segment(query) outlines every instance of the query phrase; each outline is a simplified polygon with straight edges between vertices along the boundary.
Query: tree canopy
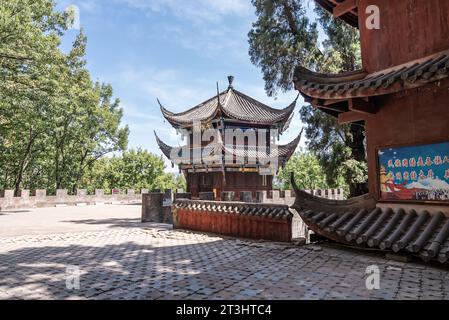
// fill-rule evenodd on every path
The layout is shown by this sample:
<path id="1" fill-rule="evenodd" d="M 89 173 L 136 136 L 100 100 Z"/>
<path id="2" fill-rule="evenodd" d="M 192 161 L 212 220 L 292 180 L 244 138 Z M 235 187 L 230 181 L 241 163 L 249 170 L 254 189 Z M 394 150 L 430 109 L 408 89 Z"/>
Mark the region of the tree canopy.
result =
<path id="1" fill-rule="evenodd" d="M 268 95 L 275 96 L 278 91 L 285 91 L 293 89 L 293 72 L 296 66 L 300 65 L 315 71 L 322 72 L 338 73 L 344 71 L 352 71 L 361 68 L 360 44 L 358 31 L 338 19 L 334 19 L 329 13 L 318 6 L 315 9 L 316 21 L 311 21 L 308 14 L 306 5 L 311 2 L 307 1 L 285 0 L 252 0 L 256 13 L 257 19 L 248 35 L 249 39 L 249 52 L 252 62 L 261 69 L 265 83 L 265 88 Z M 325 171 L 328 185 L 337 185 L 340 178 L 344 178 L 350 190 L 352 196 L 358 195 L 366 191 L 363 185 L 367 180 L 365 146 L 364 142 L 365 136 L 364 127 L 356 124 L 346 125 L 339 125 L 336 119 L 318 110 L 310 105 L 304 105 L 300 111 L 301 120 L 306 126 L 305 134 L 308 139 L 308 149 L 317 156 Z M 321 27 L 326 37 L 321 44 L 318 35 Z"/>
<path id="2" fill-rule="evenodd" d="M 161 158 L 145 150 L 139 149 L 131 149 L 117 156 L 109 157 L 104 157 L 95 162 L 88 170 L 85 176 L 83 183 L 91 190 L 98 189 L 111 189 L 115 188 L 124 189 L 147 189 L 151 190 L 158 189 L 164 190 L 165 189 L 186 189 L 186 184 L 184 176 L 164 172 L 165 164 Z"/>
<path id="3" fill-rule="evenodd" d="M 78 35 L 69 52 L 65 54 L 60 48 L 61 38 L 69 25 L 74 21 L 70 12 L 56 12 L 54 0 L 3 0 L 0 9 L 0 189 L 15 189 L 16 193 L 21 189 L 44 189 L 53 190 L 63 188 L 71 190 L 87 187 L 86 175 L 94 168 L 113 161 L 108 158 L 102 158 L 107 154 L 124 152 L 127 148 L 129 131 L 128 127 L 122 124 L 123 111 L 120 106 L 120 100 L 115 98 L 111 85 L 92 81 L 90 74 L 86 67 L 86 53 L 87 39 L 82 30 Z M 122 176 L 115 181 L 116 185 L 109 183 L 108 187 L 128 186 L 133 187 L 158 185 L 155 180 L 160 181 L 159 185 L 175 184 L 175 177 L 163 175 L 163 162 L 154 160 L 155 156 L 142 151 L 130 151 L 123 154 L 119 170 L 123 170 Z M 96 181 L 88 181 L 93 185 L 101 185 Z M 143 161 L 150 161 L 145 166 Z"/>
<path id="4" fill-rule="evenodd" d="M 290 178 L 291 171 L 295 173 L 295 181 L 298 187 L 302 189 L 324 189 L 330 187 L 327 183 L 326 174 L 317 157 L 310 153 L 304 152 L 297 152 L 289 160 L 284 168 L 280 169 L 276 179 L 277 181 L 277 187 L 285 190 L 292 189 Z"/>

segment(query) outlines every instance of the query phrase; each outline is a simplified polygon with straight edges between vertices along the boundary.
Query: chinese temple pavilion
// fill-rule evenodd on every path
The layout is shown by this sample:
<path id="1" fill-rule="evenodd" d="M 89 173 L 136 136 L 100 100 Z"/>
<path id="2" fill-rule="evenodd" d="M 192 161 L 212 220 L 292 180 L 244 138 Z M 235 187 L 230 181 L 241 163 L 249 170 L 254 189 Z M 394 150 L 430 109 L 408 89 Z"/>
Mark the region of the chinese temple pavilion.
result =
<path id="1" fill-rule="evenodd" d="M 416 255 L 427 261 L 433 259 L 445 263 L 449 258 L 449 39 L 449 0 L 429 0 L 425 1 L 407 0 L 394 1 L 384 0 L 316 0 L 317 4 L 360 31 L 363 68 L 359 71 L 339 74 L 322 74 L 300 67 L 295 70 L 294 79 L 295 86 L 307 101 L 315 107 L 337 118 L 340 124 L 354 123 L 365 126 L 369 182 L 369 194 L 345 201 L 327 201 L 315 198 L 296 189 L 297 198 L 294 206 L 311 229 L 323 236 L 342 243 Z"/>
<path id="2" fill-rule="evenodd" d="M 293 116 L 296 100 L 284 109 L 274 109 L 252 98 L 233 88 L 233 77 L 229 76 L 229 88 L 202 103 L 184 112 L 178 113 L 170 112 L 160 104 L 161 111 L 164 117 L 188 141 L 184 147 L 173 147 L 166 144 L 156 135 L 157 143 L 166 157 L 184 173 L 187 183 L 187 190 L 193 198 L 198 198 L 201 192 L 214 192 L 215 198 L 219 198 L 222 191 L 233 191 L 237 198 L 241 191 L 251 191 L 254 195 L 256 191 L 268 191 L 272 189 L 272 182 L 279 166 L 283 166 L 294 152 L 300 140 L 300 136 L 286 145 L 280 145 L 274 144 L 287 129 Z M 233 139 L 227 139 L 225 132 L 231 131 Z M 195 142 L 195 133 L 201 137 Z M 256 139 L 250 144 L 252 135 Z M 262 148 L 265 153 L 260 154 Z"/>

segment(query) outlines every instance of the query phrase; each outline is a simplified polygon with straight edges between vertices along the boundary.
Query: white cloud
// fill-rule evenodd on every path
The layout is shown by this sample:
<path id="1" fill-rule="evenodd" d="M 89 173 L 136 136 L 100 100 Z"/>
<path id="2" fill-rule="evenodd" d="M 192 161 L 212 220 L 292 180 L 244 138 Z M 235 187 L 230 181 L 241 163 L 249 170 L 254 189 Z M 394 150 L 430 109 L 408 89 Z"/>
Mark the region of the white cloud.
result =
<path id="1" fill-rule="evenodd" d="M 156 21 L 145 32 L 132 30 L 133 34 L 152 39 L 159 39 L 180 47 L 193 51 L 203 57 L 217 59 L 225 52 L 228 57 L 232 57 L 242 61 L 248 62 L 248 46 L 246 37 L 254 17 L 250 1 L 246 0 L 133 0 L 115 0 L 116 3 L 128 5 L 131 9 L 136 9 L 147 15 L 148 19 Z M 169 22 L 162 20 L 165 16 L 170 16 Z"/>
<path id="2" fill-rule="evenodd" d="M 81 11 L 82 12 L 93 13 L 98 12 L 99 9 L 100 11 L 100 5 L 99 7 L 98 2 L 95 2 L 95 0 L 87 0 L 83 1 L 78 1 L 78 5 Z"/>
<path id="3" fill-rule="evenodd" d="M 177 70 L 169 69 L 142 69 L 138 70 L 130 66 L 125 68 L 117 78 L 122 79 L 124 83 L 134 87 L 136 89 L 140 90 L 143 95 L 148 96 L 148 100 L 150 104 L 156 106 L 159 114 L 159 107 L 156 100 L 158 98 L 166 108 L 170 109 L 170 111 L 178 112 L 182 111 L 199 103 L 214 94 L 214 82 L 210 82 L 210 88 L 205 88 L 201 83 L 203 79 L 186 79 L 186 75 Z"/>
<path id="4" fill-rule="evenodd" d="M 193 27 L 185 28 L 180 25 L 159 24 L 154 26 L 152 32 L 148 33 L 149 38 L 163 39 L 165 41 L 180 47 L 193 51 L 200 56 L 220 61 L 225 51 L 228 61 L 231 57 L 234 61 L 248 62 L 248 45 L 246 37 L 249 27 L 245 25 L 234 25 L 230 27 L 222 25 L 218 25 L 211 27 Z"/>
<path id="5" fill-rule="evenodd" d="M 248 15 L 251 11 L 251 5 L 249 1 L 245 0 L 150 0 L 115 0 L 116 2 L 125 3 L 132 8 L 141 10 L 145 10 L 149 13 L 167 14 L 168 13 L 173 15 L 181 19 L 188 20 L 193 23 L 212 22 L 221 22 L 226 15 L 236 15 L 241 16 Z"/>
<path id="6" fill-rule="evenodd" d="M 214 88 L 212 83 L 209 91 L 200 83 L 204 80 L 189 81 L 178 71 L 170 69 L 151 69 L 147 68 L 137 69 L 131 66 L 127 66 L 119 70 L 117 74 L 107 76 L 107 78 L 120 79 L 122 84 L 126 87 L 132 87 L 135 92 L 134 98 L 146 101 L 144 104 L 135 102 L 133 98 L 123 99 L 122 103 L 122 107 L 124 111 L 124 122 L 129 125 L 132 144 L 130 147 L 143 147 L 156 154 L 162 155 L 156 143 L 153 131 L 167 144 L 175 146 L 182 145 L 181 136 L 176 134 L 176 131 L 166 122 L 161 113 L 156 98 L 159 98 L 165 107 L 175 112 L 180 112 L 199 103 L 214 94 Z"/>

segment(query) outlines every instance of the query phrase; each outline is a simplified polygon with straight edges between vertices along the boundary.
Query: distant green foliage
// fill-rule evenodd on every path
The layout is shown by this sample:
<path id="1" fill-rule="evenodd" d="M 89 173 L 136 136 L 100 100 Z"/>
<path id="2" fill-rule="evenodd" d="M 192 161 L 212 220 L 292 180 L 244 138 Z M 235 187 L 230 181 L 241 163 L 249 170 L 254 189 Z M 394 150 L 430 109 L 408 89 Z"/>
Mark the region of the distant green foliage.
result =
<path id="1" fill-rule="evenodd" d="M 292 172 L 294 173 L 296 185 L 301 189 L 316 189 L 327 188 L 329 187 L 326 181 L 326 175 L 317 157 L 310 153 L 298 152 L 293 155 L 284 168 L 280 170 L 276 180 L 277 187 L 284 189 L 292 189 L 290 178 Z"/>
<path id="2" fill-rule="evenodd" d="M 185 189 L 186 187 L 184 176 L 164 172 L 165 166 L 164 161 L 159 157 L 145 150 L 139 149 L 136 150 L 132 149 L 117 156 L 101 158 L 92 165 L 87 172 L 83 181 L 83 185 L 87 186 L 91 191 L 97 188 L 110 190 L 114 188 L 125 189 L 133 189 L 137 190 L 144 189 L 151 189 L 149 190 L 159 189 L 163 190 L 168 189 Z"/>

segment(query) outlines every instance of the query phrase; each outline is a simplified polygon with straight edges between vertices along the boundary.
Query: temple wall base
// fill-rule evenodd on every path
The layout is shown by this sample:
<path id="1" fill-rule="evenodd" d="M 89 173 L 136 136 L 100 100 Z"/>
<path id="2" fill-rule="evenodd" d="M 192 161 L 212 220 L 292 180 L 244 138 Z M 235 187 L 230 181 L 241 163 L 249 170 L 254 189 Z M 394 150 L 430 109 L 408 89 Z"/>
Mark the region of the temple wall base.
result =
<path id="1" fill-rule="evenodd" d="M 172 210 L 174 228 L 190 230 L 211 233 L 233 237 L 281 242 L 291 242 L 292 238 L 292 221 L 293 215 L 287 206 L 249 203 L 235 202 L 209 201 L 179 200 L 174 203 Z"/>

